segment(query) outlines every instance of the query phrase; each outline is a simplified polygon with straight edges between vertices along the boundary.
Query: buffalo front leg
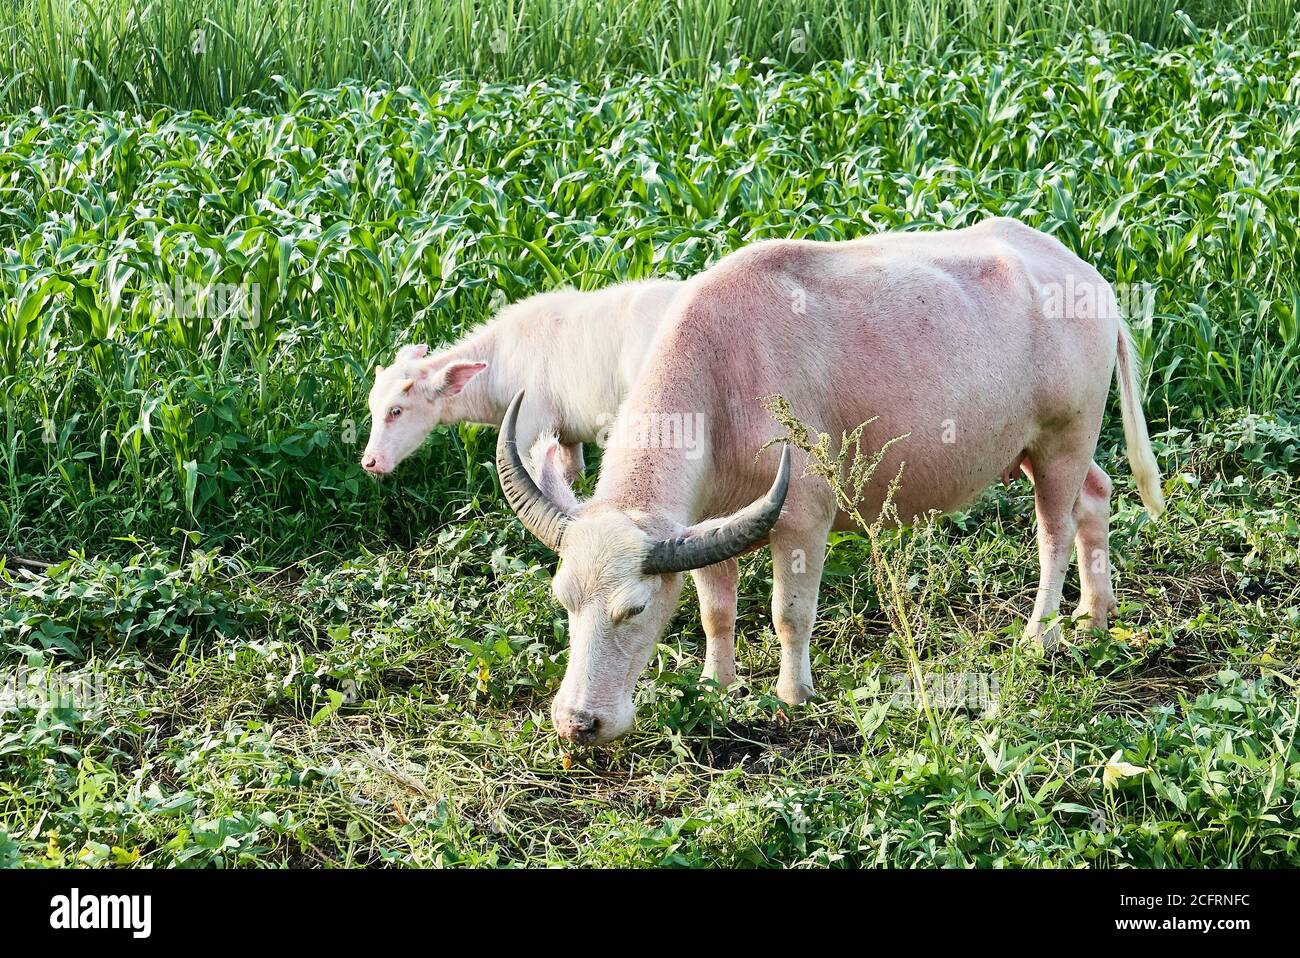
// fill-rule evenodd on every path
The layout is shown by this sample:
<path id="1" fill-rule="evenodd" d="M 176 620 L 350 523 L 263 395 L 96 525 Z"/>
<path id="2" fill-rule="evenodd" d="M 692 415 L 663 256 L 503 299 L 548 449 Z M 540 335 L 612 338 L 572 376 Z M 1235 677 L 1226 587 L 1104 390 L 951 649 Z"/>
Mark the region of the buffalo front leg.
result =
<path id="1" fill-rule="evenodd" d="M 1074 512 L 1077 528 L 1075 541 L 1080 572 L 1081 590 L 1079 606 L 1074 613 L 1075 618 L 1085 619 L 1081 624 L 1084 628 L 1105 630 L 1116 605 L 1112 584 L 1109 555 L 1109 515 L 1112 484 L 1106 473 L 1093 461 L 1088 471 L 1075 504 Z"/>
<path id="2" fill-rule="evenodd" d="M 706 639 L 703 678 L 712 680 L 723 686 L 731 684 L 735 679 L 734 638 L 737 604 L 738 562 L 733 558 L 720 563 L 691 571 L 700 603 L 701 619 Z"/>
<path id="3" fill-rule="evenodd" d="M 779 523 L 771 538 L 773 573 L 772 611 L 774 627 L 781 646 L 777 695 L 783 701 L 791 705 L 804 703 L 815 694 L 810 661 L 810 639 L 816 615 L 821 575 L 826 551 L 827 528 L 782 529 Z"/>

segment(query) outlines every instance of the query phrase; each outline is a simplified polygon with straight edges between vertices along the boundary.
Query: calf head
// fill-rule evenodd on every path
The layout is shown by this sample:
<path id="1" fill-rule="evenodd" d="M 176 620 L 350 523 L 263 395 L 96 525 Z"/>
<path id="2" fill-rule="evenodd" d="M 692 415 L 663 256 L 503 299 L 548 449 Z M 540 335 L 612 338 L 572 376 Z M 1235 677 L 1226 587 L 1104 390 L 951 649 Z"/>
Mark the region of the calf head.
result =
<path id="1" fill-rule="evenodd" d="M 682 584 L 680 572 L 714 564 L 742 553 L 764 539 L 779 516 L 789 484 L 789 449 L 784 451 L 775 481 L 767 494 L 731 516 L 691 526 L 670 536 L 652 535 L 653 515 L 614 508 L 594 499 L 582 504 L 576 500 L 558 465 L 555 442 L 535 452 L 536 482 L 525 468 L 515 442 L 515 430 L 523 391 L 509 405 L 498 440 L 497 461 L 503 492 L 524 526 L 561 557 L 552 586 L 554 597 L 568 612 L 570 655 L 565 675 L 552 707 L 553 723 L 561 739 L 584 744 L 601 744 L 625 734 L 634 722 L 633 691 L 674 611 Z"/>
<path id="2" fill-rule="evenodd" d="M 402 346 L 392 366 L 375 366 L 375 380 L 367 400 L 371 415 L 371 433 L 361 460 L 364 470 L 376 475 L 386 475 L 418 448 L 436 426 L 456 420 L 451 402 L 478 373 L 487 368 L 487 363 L 479 361 L 451 360 L 436 354 L 429 357 L 427 344 Z"/>

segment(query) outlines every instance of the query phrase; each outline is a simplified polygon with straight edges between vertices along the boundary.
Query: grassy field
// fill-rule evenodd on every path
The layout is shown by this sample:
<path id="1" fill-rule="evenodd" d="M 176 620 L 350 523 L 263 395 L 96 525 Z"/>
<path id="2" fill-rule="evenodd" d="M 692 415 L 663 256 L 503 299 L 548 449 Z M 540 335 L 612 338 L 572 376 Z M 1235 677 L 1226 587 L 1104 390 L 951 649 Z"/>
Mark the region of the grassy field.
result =
<path id="1" fill-rule="evenodd" d="M 1117 31 L 1141 41 L 1169 47 L 1200 36 L 1200 28 L 1224 28 L 1233 36 L 1268 43 L 1286 37 L 1300 15 L 1291 0 L 1084 0 L 1060 4 L 1029 0 L 585 0 L 130 0 L 11 0 L 0 35 L 0 63 L 5 69 L 0 101 L 21 112 L 34 104 L 146 110 L 159 105 L 216 110 L 243 98 L 291 105 L 298 91 L 350 81 L 437 86 L 437 79 L 451 75 L 493 81 L 562 76 L 604 80 L 612 74 L 671 75 L 699 80 L 710 75 L 714 64 L 738 58 L 796 69 L 848 58 L 894 60 L 914 51 L 1018 42 L 1025 51 L 1069 39 L 1091 28 Z"/>
<path id="2" fill-rule="evenodd" d="M 71 709 L 23 702 L 0 713 L 0 864 L 488 864 L 1299 865 L 1300 376 L 1300 97 L 1291 34 L 1270 45 L 1225 32 L 1158 48 L 1093 33 L 1036 52 L 940 50 L 885 62 L 757 71 L 740 63 L 699 76 L 490 84 L 466 78 L 413 88 L 359 82 L 208 113 L 20 110 L 0 126 L 0 394 L 0 664 L 89 684 Z M 1155 524 L 1142 514 L 1122 459 L 1115 403 L 1098 454 L 1118 486 L 1112 537 L 1122 621 L 1047 662 L 1015 642 L 1037 580 L 1029 487 L 992 490 L 965 512 L 884 545 L 907 582 L 926 675 L 977 690 L 926 713 L 900 683 L 908 657 L 880 604 L 859 537 L 835 539 L 813 648 L 821 700 L 793 711 L 772 698 L 778 650 L 768 625 L 767 555 L 743 560 L 737 657 L 743 681 L 727 692 L 699 683 L 700 624 L 689 595 L 642 683 L 638 730 L 611 749 L 567 753 L 550 731 L 545 709 L 564 669 L 565 619 L 547 591 L 553 557 L 525 534 L 497 496 L 490 429 L 441 432 L 391 482 L 374 483 L 359 468 L 369 370 L 403 341 L 445 342 L 507 302 L 544 288 L 693 273 L 748 242 L 767 236 L 848 237 L 904 226 L 963 226 L 995 212 L 1047 229 L 1135 296 L 1134 334 L 1149 371 L 1147 407 L 1170 510 Z"/>

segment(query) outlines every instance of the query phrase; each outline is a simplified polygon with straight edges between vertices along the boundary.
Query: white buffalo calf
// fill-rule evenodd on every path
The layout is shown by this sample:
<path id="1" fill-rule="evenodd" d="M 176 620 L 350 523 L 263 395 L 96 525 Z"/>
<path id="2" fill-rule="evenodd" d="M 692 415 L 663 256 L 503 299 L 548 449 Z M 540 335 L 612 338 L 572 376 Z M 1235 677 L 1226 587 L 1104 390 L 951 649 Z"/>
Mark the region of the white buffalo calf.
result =
<path id="1" fill-rule="evenodd" d="M 1108 557 L 1109 477 L 1092 461 L 1113 371 L 1118 379 L 1128 455 L 1141 499 L 1153 516 L 1163 508 L 1159 476 L 1145 428 L 1134 353 L 1110 287 L 1098 273 L 1053 238 L 1010 219 L 994 219 L 964 230 L 881 234 L 849 242 L 765 241 L 734 253 L 687 283 L 674 300 L 650 361 L 620 411 L 593 498 L 579 503 L 565 480 L 558 445 L 540 453 L 537 485 L 523 468 L 514 441 L 519 397 L 504 420 L 496 454 L 503 487 L 523 524 L 561 555 L 552 591 L 569 616 L 570 660 L 551 712 L 559 735 L 574 742 L 600 743 L 624 734 L 634 721 L 633 690 L 677 604 L 683 570 L 711 570 L 700 595 L 712 673 L 730 675 L 735 611 L 735 555 L 769 541 L 774 579 L 772 614 L 781 652 L 777 694 L 791 704 L 813 695 L 809 650 L 828 532 L 853 527 L 822 478 L 802 477 L 804 453 L 760 448 L 780 434 L 761 399 L 780 393 L 803 424 L 836 437 L 869 420 L 861 446 L 869 454 L 897 436 L 865 493 L 864 515 L 877 516 L 891 479 L 905 462 L 895 502 L 903 519 L 960 507 L 1001 476 L 1020 468 L 1034 481 L 1040 567 L 1037 598 L 1026 632 L 1048 644 L 1058 638 L 1054 624 L 1072 548 L 1080 554 L 1081 616 L 1103 628 L 1114 605 Z M 702 453 L 638 441 L 650 423 L 686 416 L 703 421 Z"/>
<path id="2" fill-rule="evenodd" d="M 503 309 L 495 318 L 443 350 L 430 354 L 426 345 L 403 346 L 390 367 L 377 366 L 368 402 L 372 418 L 371 434 L 362 458 L 362 467 L 375 475 L 385 475 L 416 450 L 436 426 L 464 422 L 499 425 L 513 394 L 525 388 L 532 399 L 518 426 L 518 438 L 527 450 L 542 431 L 555 432 L 562 444 L 557 454 L 570 481 L 582 470 L 581 443 L 598 441 L 636 378 L 679 281 L 648 280 L 620 284 L 593 292 L 563 290 L 535 295 Z"/>

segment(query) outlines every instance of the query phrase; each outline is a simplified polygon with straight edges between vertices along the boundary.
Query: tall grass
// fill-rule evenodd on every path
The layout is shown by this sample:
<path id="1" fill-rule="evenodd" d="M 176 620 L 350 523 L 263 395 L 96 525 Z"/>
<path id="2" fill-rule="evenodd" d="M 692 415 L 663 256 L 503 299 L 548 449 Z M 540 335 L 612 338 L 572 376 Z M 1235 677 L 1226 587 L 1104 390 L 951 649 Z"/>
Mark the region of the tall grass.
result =
<path id="1" fill-rule="evenodd" d="M 592 77 L 613 72 L 667 74 L 700 79 L 712 64 L 739 56 L 798 69 L 845 58 L 897 59 L 919 48 L 942 50 L 955 41 L 971 47 L 1023 38 L 1046 47 L 1092 27 L 1115 30 L 1156 45 L 1186 41 L 1196 28 L 1234 24 L 1235 33 L 1265 42 L 1282 37 L 1297 14 L 1290 0 L 1084 0 L 1056 5 L 1033 0 L 692 0 L 174 0 L 18 0 L 6 6 L 6 25 L 0 35 L 5 78 L 0 103 L 17 112 L 33 105 L 145 109 L 161 104 L 214 110 L 256 93 L 277 95 L 354 80 L 418 85 L 449 74 L 484 80 L 519 80 L 553 76 Z"/>
<path id="2" fill-rule="evenodd" d="M 993 213 L 1017 216 L 1056 235 L 1113 280 L 1144 291 L 1133 322 L 1150 373 L 1149 416 L 1187 428 L 1223 408 L 1294 409 L 1300 360 L 1300 293 L 1296 281 L 1300 133 L 1288 42 L 1268 48 L 1209 39 L 1162 57 L 1118 37 L 1085 37 L 1028 62 L 1013 50 L 973 57 L 932 53 L 885 67 L 867 64 L 761 76 L 744 67 L 720 72 L 708 84 L 647 78 L 628 83 L 446 84 L 429 94 L 350 85 L 305 95 L 283 113 L 236 109 L 218 117 L 162 111 L 147 117 L 91 112 L 29 113 L 0 129 L 0 392 L 5 398 L 0 454 L 0 539 L 36 555 L 78 544 L 103 548 L 130 534 L 180 542 L 192 530 L 221 541 L 247 539 L 271 557 L 304 540 L 344 541 L 361 529 L 406 540 L 492 491 L 489 438 L 471 429 L 438 435 L 396 483 L 374 484 L 357 467 L 369 370 L 402 341 L 444 342 L 505 302 L 566 282 L 589 288 L 622 278 L 696 273 L 730 250 L 768 236 L 850 237 L 903 226 L 963 226 Z M 250 295 L 252 310 L 222 294 L 225 288 Z"/>

